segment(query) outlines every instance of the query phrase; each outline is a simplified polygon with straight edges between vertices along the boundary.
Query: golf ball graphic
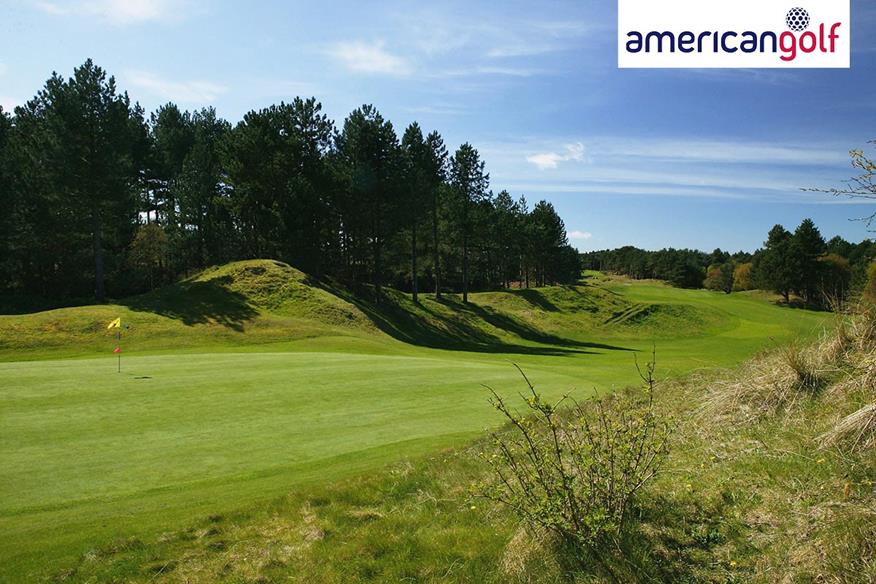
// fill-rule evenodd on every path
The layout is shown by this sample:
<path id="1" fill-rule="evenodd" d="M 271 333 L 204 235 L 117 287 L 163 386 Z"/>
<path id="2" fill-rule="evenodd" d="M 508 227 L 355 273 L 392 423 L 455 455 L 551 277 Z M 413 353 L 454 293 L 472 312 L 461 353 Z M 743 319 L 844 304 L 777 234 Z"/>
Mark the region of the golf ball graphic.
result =
<path id="1" fill-rule="evenodd" d="M 805 9 L 798 7 L 790 9 L 786 16 L 786 24 L 793 32 L 801 32 L 807 29 L 810 23 L 810 17 L 808 12 Z"/>

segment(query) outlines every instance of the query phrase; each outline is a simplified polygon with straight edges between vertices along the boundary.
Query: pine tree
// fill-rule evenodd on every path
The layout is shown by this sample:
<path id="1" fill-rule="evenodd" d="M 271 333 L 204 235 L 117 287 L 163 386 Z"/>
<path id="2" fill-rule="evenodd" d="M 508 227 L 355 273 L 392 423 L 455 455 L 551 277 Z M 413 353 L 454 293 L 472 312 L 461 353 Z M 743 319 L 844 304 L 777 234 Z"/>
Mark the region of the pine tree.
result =
<path id="1" fill-rule="evenodd" d="M 516 275 L 512 270 L 519 269 L 519 258 L 522 250 L 521 231 L 524 219 L 517 201 L 513 199 L 508 191 L 502 191 L 496 197 L 494 204 L 494 243 L 498 251 L 499 279 L 504 287 L 510 286 L 511 279 Z"/>
<path id="2" fill-rule="evenodd" d="M 11 142 L 13 128 L 11 119 L 0 105 L 0 291 L 12 287 L 15 271 L 11 258 L 12 244 L 11 240 L 15 221 L 14 217 L 17 205 L 17 197 L 13 186 L 11 172 L 12 165 Z"/>
<path id="3" fill-rule="evenodd" d="M 378 302 L 385 282 L 411 289 L 417 301 L 428 263 L 437 299 L 446 288 L 460 290 L 466 303 L 470 289 L 510 285 L 512 278 L 535 279 L 537 284 L 572 281 L 578 277 L 579 255 L 568 245 L 562 221 L 551 206 L 543 202 L 530 214 L 523 197 L 516 201 L 505 191 L 494 202 L 483 162 L 474 147 L 464 143 L 449 162 L 444 142 L 436 131 L 425 137 L 416 122 L 408 128 L 400 145 L 391 123 L 369 104 L 351 112 L 339 134 L 313 97 L 249 112 L 233 129 L 210 108 L 188 113 L 171 103 L 158 108 L 147 125 L 142 108 L 117 92 L 114 80 L 88 60 L 69 80 L 54 74 L 35 98 L 17 110 L 13 119 L 0 109 L 0 265 L 4 273 L 0 286 L 12 292 L 52 298 L 82 297 L 92 292 L 101 301 L 108 287 L 119 294 L 137 291 L 208 264 L 257 257 L 278 258 L 319 277 L 324 272 L 354 285 L 371 281 Z M 430 247 L 431 261 L 423 254 Z"/>
<path id="4" fill-rule="evenodd" d="M 188 245 L 186 266 L 190 268 L 203 266 L 224 261 L 228 255 L 224 252 L 232 233 L 231 221 L 228 213 L 224 185 L 224 170 L 221 159 L 221 149 L 231 128 L 229 124 L 217 116 L 215 109 L 207 108 L 191 115 L 193 142 L 177 178 L 177 195 L 179 216 L 184 234 L 184 240 Z"/>
<path id="5" fill-rule="evenodd" d="M 180 180 L 185 162 L 193 147 L 195 139 L 195 131 L 190 112 L 182 112 L 174 103 L 167 103 L 150 116 L 150 130 L 153 147 L 153 161 L 151 194 L 143 209 L 146 214 L 147 221 L 151 221 L 151 214 L 155 214 L 155 220 L 164 226 L 165 231 L 173 237 L 177 236 L 179 228 L 178 215 Z"/>
<path id="6" fill-rule="evenodd" d="M 45 205 L 54 207 L 55 216 L 67 212 L 72 220 L 60 229 L 74 239 L 84 232 L 89 232 L 92 243 L 94 297 L 99 302 L 105 301 L 105 259 L 108 246 L 113 269 L 120 267 L 122 254 L 132 234 L 137 208 L 135 185 L 139 182 L 138 169 L 134 166 L 136 137 L 132 130 L 143 123 L 140 108 L 132 108 L 127 95 L 117 93 L 114 79 L 89 60 L 74 71 L 73 77 L 66 81 L 56 74 L 47 81 L 44 89 L 23 108 L 22 115 L 33 139 L 27 141 L 24 163 L 41 176 L 33 185 L 39 188 L 29 196 L 42 197 Z M 67 269 L 77 271 L 84 266 L 69 265 Z M 62 258 L 76 264 L 76 257 Z M 88 220 L 84 223 L 78 217 Z"/>
<path id="7" fill-rule="evenodd" d="M 757 259 L 755 266 L 755 270 L 760 287 L 771 290 L 782 295 L 785 301 L 788 302 L 797 280 L 797 272 L 794 260 L 792 235 L 780 225 L 775 225 L 770 231 L 762 253 Z"/>
<path id="8" fill-rule="evenodd" d="M 434 130 L 426 138 L 426 143 L 428 150 L 427 180 L 430 198 L 430 211 L 432 227 L 432 268 L 436 300 L 441 298 L 440 232 L 439 225 L 440 210 L 442 205 L 442 194 L 446 192 L 447 168 L 447 162 L 448 154 L 442 136 Z"/>
<path id="9" fill-rule="evenodd" d="M 468 304 L 468 297 L 470 278 L 470 249 L 477 222 L 477 212 L 479 204 L 489 198 L 489 176 L 485 171 L 485 165 L 476 149 L 466 142 L 455 153 L 450 164 L 450 180 L 453 198 L 453 213 L 462 249 L 462 284 L 463 302 Z"/>
<path id="10" fill-rule="evenodd" d="M 418 292 L 418 261 L 417 236 L 423 207 L 428 204 L 429 186 L 428 182 L 429 150 L 418 123 L 414 122 L 406 129 L 401 143 L 402 163 L 402 174 L 401 179 L 404 190 L 403 209 L 410 232 L 410 277 L 413 303 L 419 303 Z"/>
<path id="11" fill-rule="evenodd" d="M 345 121 L 342 132 L 336 137 L 336 146 L 348 181 L 347 200 L 344 227 L 350 234 L 350 239 L 358 248 L 366 244 L 370 251 L 371 271 L 376 303 L 381 301 L 384 272 L 384 254 L 387 242 L 399 226 L 398 215 L 400 188 L 398 182 L 400 159 L 398 141 L 392 124 L 384 119 L 372 105 L 365 105 L 350 114 Z"/>
<path id="12" fill-rule="evenodd" d="M 559 249 L 569 245 L 564 224 L 551 203 L 543 200 L 537 203 L 527 219 L 530 225 L 531 251 L 535 261 L 536 277 L 536 286 L 544 286 L 550 281 L 557 281 L 558 266 L 557 261 Z"/>
<path id="13" fill-rule="evenodd" d="M 818 229 L 811 219 L 804 219 L 793 234 L 792 247 L 792 255 L 796 272 L 795 286 L 796 290 L 804 299 L 808 303 L 816 303 L 821 281 L 821 273 L 825 265 L 818 260 L 826 252 L 826 244 Z"/>

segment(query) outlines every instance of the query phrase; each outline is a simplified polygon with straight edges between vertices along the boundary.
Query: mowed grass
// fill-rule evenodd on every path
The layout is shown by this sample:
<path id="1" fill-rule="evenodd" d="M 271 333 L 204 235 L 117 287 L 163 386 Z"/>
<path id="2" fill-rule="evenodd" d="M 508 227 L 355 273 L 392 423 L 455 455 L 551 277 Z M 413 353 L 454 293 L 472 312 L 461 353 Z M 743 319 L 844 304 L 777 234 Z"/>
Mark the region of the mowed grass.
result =
<path id="1" fill-rule="evenodd" d="M 361 475 L 397 460 L 464 443 L 500 421 L 487 402 L 486 383 L 508 394 L 524 389 L 513 363 L 519 364 L 547 396 L 571 392 L 579 396 L 628 385 L 635 380 L 634 356 L 643 360 L 655 343 L 662 373 L 677 375 L 701 368 L 735 364 L 768 344 L 819 331 L 825 315 L 778 307 L 761 297 L 677 290 L 658 283 L 638 283 L 592 276 L 582 286 L 473 295 L 473 306 L 465 307 L 456 298 L 414 306 L 408 297 L 393 293 L 381 306 L 365 302 L 330 284 L 312 282 L 287 266 L 271 262 L 244 262 L 203 274 L 186 283 L 114 306 L 76 308 L 0 319 L 0 467 L 0 581 L 26 581 L 56 573 L 81 556 L 121 538 L 153 536 L 203 518 L 249 508 L 299 488 L 317 489 L 345 477 Z M 115 343 L 104 324 L 120 313 L 133 329 L 126 335 L 122 374 L 109 352 Z"/>

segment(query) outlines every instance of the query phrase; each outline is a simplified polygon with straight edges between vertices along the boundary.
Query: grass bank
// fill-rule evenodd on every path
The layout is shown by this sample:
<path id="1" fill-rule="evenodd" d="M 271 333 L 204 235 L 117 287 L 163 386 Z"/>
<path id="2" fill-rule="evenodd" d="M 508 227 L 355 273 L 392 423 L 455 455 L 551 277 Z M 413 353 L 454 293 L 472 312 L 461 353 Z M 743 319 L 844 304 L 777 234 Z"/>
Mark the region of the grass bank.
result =
<path id="1" fill-rule="evenodd" d="M 816 333 L 826 320 L 823 314 L 779 307 L 766 299 L 744 294 L 726 295 L 592 276 L 577 286 L 474 294 L 470 306 L 453 297 L 414 305 L 408 296 L 393 291 L 379 304 L 354 295 L 330 282 L 317 282 L 281 263 L 254 261 L 215 268 L 182 283 L 114 305 L 70 308 L 33 314 L 0 317 L 0 462 L 5 472 L 0 488 L 0 577 L 10 581 L 31 581 L 113 542 L 133 537 L 143 542 L 209 515 L 228 517 L 244 509 L 256 509 L 290 491 L 331 484 L 378 469 L 405 456 L 415 457 L 464 444 L 500 421 L 488 404 L 484 382 L 513 395 L 522 387 L 512 363 L 520 364 L 548 397 L 571 391 L 581 397 L 634 382 L 633 356 L 658 343 L 663 373 L 675 377 L 700 369 L 735 365 L 766 345 Z M 132 325 L 124 340 L 123 372 L 118 375 L 111 351 L 116 342 L 105 324 L 119 315 Z"/>
<path id="2" fill-rule="evenodd" d="M 735 368 L 696 374 L 658 384 L 658 408 L 677 423 L 669 458 L 657 480 L 638 498 L 630 525 L 612 558 L 615 577 L 624 582 L 872 582 L 876 577 L 876 468 L 871 449 L 876 442 L 874 342 L 866 336 L 833 334 L 816 344 L 765 352 Z M 542 534 L 526 529 L 507 510 L 479 498 L 472 486 L 490 473 L 478 453 L 490 446 L 477 439 L 466 446 L 404 460 L 354 478 L 298 489 L 255 509 L 230 515 L 215 514 L 150 539 L 121 539 L 88 552 L 56 575 L 67 581 L 192 582 L 496 582 L 577 583 L 606 581 L 601 570 L 576 567 Z"/>

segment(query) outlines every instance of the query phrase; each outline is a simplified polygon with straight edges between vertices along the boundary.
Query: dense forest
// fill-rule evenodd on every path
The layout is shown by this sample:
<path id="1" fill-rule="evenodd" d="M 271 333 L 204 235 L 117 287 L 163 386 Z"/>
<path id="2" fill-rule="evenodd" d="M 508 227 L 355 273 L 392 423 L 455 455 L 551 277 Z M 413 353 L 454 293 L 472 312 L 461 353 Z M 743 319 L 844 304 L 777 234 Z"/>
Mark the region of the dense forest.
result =
<path id="1" fill-rule="evenodd" d="M 441 136 L 411 123 L 401 135 L 371 104 L 355 109 L 338 128 L 315 99 L 299 99 L 247 113 L 236 126 L 220 118 L 212 107 L 189 113 L 170 103 L 149 115 L 116 86 L 115 80 L 89 60 L 68 79 L 54 73 L 35 97 L 11 114 L 0 111 L 0 291 L 6 296 L 65 301 L 120 297 L 149 289 L 206 266 L 239 259 L 274 257 L 317 277 L 332 277 L 380 298 L 383 285 L 412 291 L 461 292 L 507 286 L 516 281 L 526 286 L 575 281 L 580 273 L 578 253 L 568 243 L 564 224 L 550 203 L 541 201 L 530 208 L 524 197 L 492 192 L 483 159 L 469 143 L 449 152 Z"/>
<path id="2" fill-rule="evenodd" d="M 752 254 L 741 252 L 733 254 L 717 249 L 710 253 L 686 249 L 668 249 L 649 251 L 629 246 L 611 250 L 594 251 L 582 254 L 582 267 L 626 275 L 638 279 L 652 278 L 665 280 L 679 287 L 712 289 L 727 292 L 757 289 L 770 290 L 782 295 L 787 302 L 794 295 L 809 305 L 826 306 L 845 299 L 853 292 L 861 292 L 876 273 L 870 266 L 876 256 L 876 242 L 867 239 L 857 244 L 851 243 L 838 236 L 826 241 L 812 220 L 805 218 L 793 233 L 778 224 L 769 231 L 763 247 Z"/>

